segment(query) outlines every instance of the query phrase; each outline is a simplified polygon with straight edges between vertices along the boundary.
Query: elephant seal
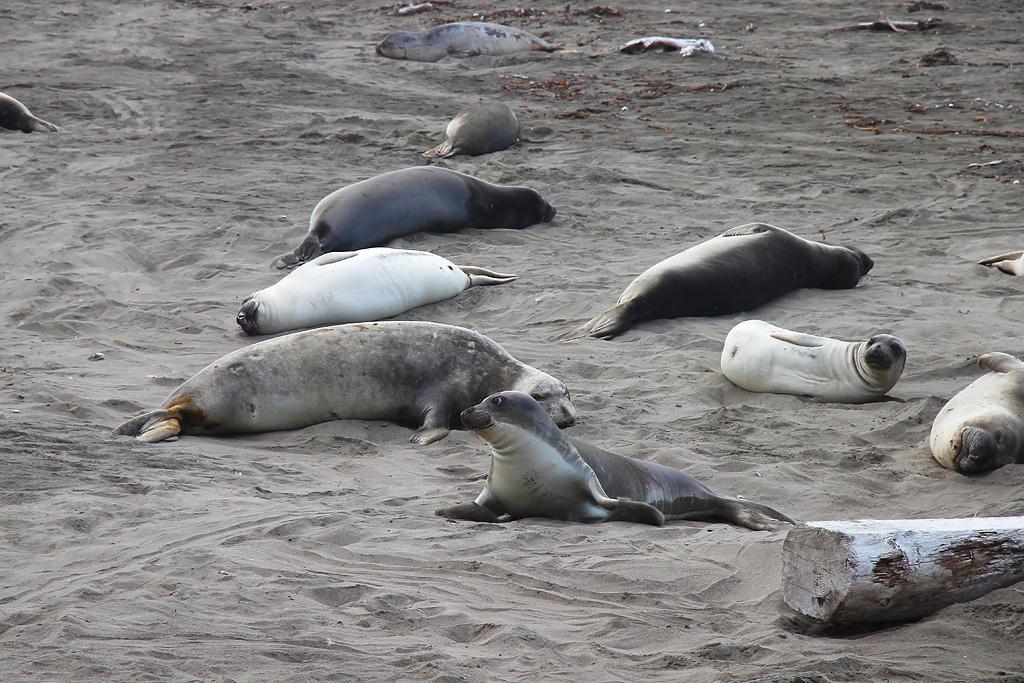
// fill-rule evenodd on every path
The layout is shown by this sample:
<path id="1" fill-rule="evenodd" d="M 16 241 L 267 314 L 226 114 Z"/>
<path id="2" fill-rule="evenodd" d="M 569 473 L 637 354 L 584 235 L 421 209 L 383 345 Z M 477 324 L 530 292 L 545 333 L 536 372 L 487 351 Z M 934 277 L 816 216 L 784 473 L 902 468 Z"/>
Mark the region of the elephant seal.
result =
<path id="1" fill-rule="evenodd" d="M 517 140 L 520 128 L 516 115 L 508 105 L 499 102 L 473 104 L 459 112 L 449 123 L 446 128 L 446 140 L 439 145 L 423 153 L 424 157 L 445 158 L 456 155 L 477 156 L 506 149 Z"/>
<path id="2" fill-rule="evenodd" d="M 731 382 L 748 391 L 808 396 L 822 402 L 847 403 L 862 403 L 880 399 L 897 383 L 903 372 L 907 355 L 905 345 L 897 337 L 886 334 L 875 335 L 863 342 L 847 342 L 783 329 L 759 320 L 748 320 L 733 327 L 726 337 L 721 358 L 722 371 Z"/>
<path id="3" fill-rule="evenodd" d="M 978 262 L 980 265 L 993 266 L 1006 273 L 1017 276 L 1024 275 L 1024 251 L 1016 251 L 984 259 Z"/>
<path id="4" fill-rule="evenodd" d="M 718 496 L 694 478 L 674 468 L 618 455 L 565 436 L 533 397 L 518 391 L 503 391 L 462 412 L 462 424 L 491 444 L 491 464 L 485 487 L 475 501 L 437 510 L 436 515 L 491 523 L 535 516 L 581 522 L 628 521 L 660 526 L 667 519 L 719 519 L 757 530 L 776 529 L 780 522 L 793 522 L 788 517 L 765 506 Z"/>
<path id="5" fill-rule="evenodd" d="M 59 132 L 59 127 L 34 116 L 24 104 L 12 97 L 0 92 L 0 127 L 12 130 L 19 130 L 25 133 L 38 132 Z"/>
<path id="6" fill-rule="evenodd" d="M 703 53 L 714 55 L 715 49 L 711 42 L 705 39 L 680 39 L 658 36 L 635 39 L 617 47 L 620 52 L 630 55 L 651 52 L 676 52 L 685 57 L 695 54 Z"/>
<path id="7" fill-rule="evenodd" d="M 513 389 L 527 392 L 543 405 L 557 425 L 569 426 L 577 416 L 564 383 L 515 359 L 494 341 L 470 329 L 433 323 L 395 321 L 342 325 L 295 333 L 255 343 L 221 357 L 174 390 L 159 409 L 132 418 L 115 429 L 113 435 L 128 435 L 147 442 L 164 440 L 180 434 L 211 434 L 252 433 L 294 429 L 337 419 L 386 420 L 419 426 L 410 441 L 425 445 L 445 437 L 460 411 L 498 390 Z"/>
<path id="8" fill-rule="evenodd" d="M 377 247 L 351 252 L 335 252 L 324 254 L 298 267 L 275 284 L 250 295 L 244 300 L 236 317 L 237 322 L 249 335 L 268 334 L 323 325 L 377 320 L 398 315 L 413 308 L 451 298 L 472 286 L 504 284 L 513 281 L 516 277 L 469 266 L 456 266 L 446 259 L 430 252 Z"/>
<path id="9" fill-rule="evenodd" d="M 977 379 L 949 400 L 936 416 L 930 434 L 930 448 L 935 459 L 943 466 L 965 474 L 973 474 L 998 468 L 1011 463 L 1024 463 L 1024 363 L 1009 354 L 996 352 L 982 355 L 978 360 L 979 367 L 991 371 Z"/>
<path id="10" fill-rule="evenodd" d="M 535 190 L 524 187 L 495 185 L 471 176 L 444 168 L 421 166 L 389 172 L 337 190 L 320 201 L 312 212 L 308 234 L 294 252 L 280 256 L 273 262 L 280 268 L 291 267 L 332 251 L 350 251 L 384 244 L 396 238 L 418 232 L 451 232 L 467 228 L 521 228 L 541 222 L 550 222 L 558 212 Z"/>
<path id="11" fill-rule="evenodd" d="M 455 22 L 439 25 L 427 30 L 416 32 L 397 32 L 386 37 L 376 47 L 376 54 L 393 59 L 404 59 L 426 62 L 435 62 L 447 56 L 462 57 L 482 55 L 502 55 L 532 51 L 556 52 L 561 49 L 532 34 L 517 28 L 485 22 Z"/>
<path id="12" fill-rule="evenodd" d="M 761 223 L 752 223 L 734 228 L 656 264 L 632 281 L 619 298 L 616 306 L 604 312 L 562 338 L 566 341 L 586 336 L 612 337 L 626 331 L 634 322 L 660 318 L 720 316 L 749 310 L 800 288 L 845 289 L 854 287 L 873 266 L 873 260 L 859 249 L 826 245 L 802 238 L 780 228 Z"/>

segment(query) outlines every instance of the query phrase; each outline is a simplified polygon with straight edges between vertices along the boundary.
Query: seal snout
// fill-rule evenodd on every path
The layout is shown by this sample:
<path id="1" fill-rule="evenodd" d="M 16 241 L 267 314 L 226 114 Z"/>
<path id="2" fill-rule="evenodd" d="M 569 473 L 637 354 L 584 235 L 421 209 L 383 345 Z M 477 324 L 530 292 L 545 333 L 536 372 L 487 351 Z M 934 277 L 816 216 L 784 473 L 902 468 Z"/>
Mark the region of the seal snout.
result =
<path id="1" fill-rule="evenodd" d="M 956 469 L 962 473 L 967 474 L 976 473 L 991 468 L 998 453 L 999 446 L 996 437 L 990 430 L 975 426 L 967 426 L 962 430 L 960 450 L 955 457 Z"/>
<path id="2" fill-rule="evenodd" d="M 256 299 L 249 298 L 244 301 L 236 317 L 236 321 L 242 328 L 244 332 L 251 335 L 257 333 L 258 323 L 258 311 L 259 303 Z"/>
<path id="3" fill-rule="evenodd" d="M 485 410 L 478 406 L 473 406 L 464 410 L 461 414 L 461 419 L 465 427 L 470 430 L 482 429 L 494 425 L 494 418 Z"/>

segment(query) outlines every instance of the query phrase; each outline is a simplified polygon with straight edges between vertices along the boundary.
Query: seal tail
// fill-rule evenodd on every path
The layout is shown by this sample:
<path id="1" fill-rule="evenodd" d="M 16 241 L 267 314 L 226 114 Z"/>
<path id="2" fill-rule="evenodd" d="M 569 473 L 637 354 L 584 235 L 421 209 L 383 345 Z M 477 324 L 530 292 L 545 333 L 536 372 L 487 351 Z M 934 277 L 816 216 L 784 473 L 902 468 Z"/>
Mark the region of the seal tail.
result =
<path id="1" fill-rule="evenodd" d="M 450 140 L 446 140 L 439 145 L 424 152 L 423 156 L 431 158 L 446 158 L 455 155 L 454 146 Z"/>
<path id="2" fill-rule="evenodd" d="M 560 341 L 569 341 L 588 336 L 603 338 L 610 338 L 622 333 L 629 328 L 635 317 L 630 302 L 623 302 L 600 314 L 583 325 L 563 336 Z"/>
<path id="3" fill-rule="evenodd" d="M 782 527 L 780 523 L 796 524 L 796 522 L 787 516 L 767 506 L 738 499 L 729 499 L 726 513 L 723 517 L 741 526 L 754 530 L 762 531 L 767 530 L 776 530 Z"/>
<path id="4" fill-rule="evenodd" d="M 57 132 L 61 129 L 54 124 L 48 122 L 31 115 L 28 115 L 28 123 L 31 131 L 40 132 Z"/>
<path id="5" fill-rule="evenodd" d="M 123 423 L 112 431 L 112 436 L 131 436 L 143 442 L 153 442 L 170 439 L 181 433 L 181 422 L 179 414 L 175 411 L 160 409 L 133 418 Z"/>
<path id="6" fill-rule="evenodd" d="M 470 266 L 457 266 L 470 278 L 470 287 L 477 286 L 484 286 L 505 284 L 516 280 L 518 276 L 511 274 L 503 274 L 481 268 Z"/>

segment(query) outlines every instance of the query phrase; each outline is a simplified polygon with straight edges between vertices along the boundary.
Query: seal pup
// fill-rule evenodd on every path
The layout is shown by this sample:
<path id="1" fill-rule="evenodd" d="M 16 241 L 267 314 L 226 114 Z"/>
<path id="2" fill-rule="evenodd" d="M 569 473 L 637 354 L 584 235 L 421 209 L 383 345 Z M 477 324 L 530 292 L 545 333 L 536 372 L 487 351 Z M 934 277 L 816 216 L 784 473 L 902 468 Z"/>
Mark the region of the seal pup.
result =
<path id="1" fill-rule="evenodd" d="M 437 510 L 436 514 L 449 518 L 495 523 L 533 516 L 581 522 L 628 521 L 660 526 L 666 519 L 723 520 L 756 530 L 776 529 L 780 522 L 793 523 L 788 517 L 766 506 L 718 496 L 694 478 L 674 468 L 618 455 L 565 436 L 534 399 L 519 391 L 503 391 L 462 412 L 462 424 L 491 444 L 491 465 L 484 489 L 475 501 Z"/>
<path id="2" fill-rule="evenodd" d="M 174 390 L 159 409 L 132 418 L 113 430 L 113 435 L 128 435 L 149 443 L 185 434 L 211 435 L 289 430 L 338 419 L 385 420 L 419 426 L 410 441 L 423 445 L 444 438 L 461 411 L 497 390 L 514 389 L 528 393 L 544 406 L 553 421 L 562 426 L 572 425 L 577 415 L 564 383 L 517 360 L 490 338 L 465 328 L 426 322 L 394 321 L 333 326 L 286 335 L 253 344 L 221 357 Z"/>
<path id="3" fill-rule="evenodd" d="M 536 190 L 524 187 L 495 185 L 471 176 L 440 167 L 420 166 L 393 171 L 341 188 L 321 200 L 312 212 L 308 234 L 294 252 L 280 256 L 273 263 L 280 268 L 292 267 L 328 252 L 354 250 L 383 245 L 396 238 L 418 232 L 451 232 L 467 228 L 506 228 L 517 229 L 552 220 L 557 212 Z"/>
<path id="4" fill-rule="evenodd" d="M 1024 251 L 1016 251 L 984 259 L 978 262 L 981 265 L 993 267 L 993 266 L 1006 273 L 1017 276 L 1024 275 Z"/>
<path id="5" fill-rule="evenodd" d="M 472 104 L 458 113 L 449 123 L 446 128 L 446 140 L 439 145 L 423 153 L 424 157 L 445 158 L 456 155 L 477 156 L 506 149 L 517 140 L 520 130 L 519 123 L 515 114 L 509 106 L 500 102 Z"/>
<path id="6" fill-rule="evenodd" d="M 392 33 L 375 46 L 377 54 L 392 59 L 404 59 L 426 62 L 436 62 L 447 56 L 462 57 L 485 55 L 502 55 L 532 51 L 556 52 L 562 49 L 532 34 L 517 28 L 485 22 L 456 22 L 439 25 L 425 31 Z"/>
<path id="7" fill-rule="evenodd" d="M 906 347 L 899 338 L 886 334 L 878 334 L 863 342 L 847 342 L 783 329 L 759 320 L 748 320 L 733 327 L 726 337 L 721 358 L 722 371 L 731 382 L 748 391 L 807 396 L 822 402 L 847 403 L 863 403 L 880 399 L 897 383 L 903 372 L 907 355 Z"/>
<path id="8" fill-rule="evenodd" d="M 0 127 L 12 130 L 19 130 L 25 133 L 38 132 L 59 132 L 59 127 L 34 116 L 24 104 L 12 97 L 0 92 Z"/>
<path id="9" fill-rule="evenodd" d="M 505 284 L 517 277 L 470 266 L 456 266 L 446 259 L 430 252 L 377 247 L 355 251 L 326 253 L 298 267 L 275 284 L 251 294 L 244 300 L 235 320 L 249 335 L 268 334 L 323 325 L 377 320 L 394 316 L 416 307 L 448 299 L 473 286 Z"/>
<path id="10" fill-rule="evenodd" d="M 761 223 L 751 223 L 728 230 L 716 237 L 692 247 L 653 266 L 632 281 L 619 298 L 617 305 L 561 338 L 566 341 L 586 336 L 613 337 L 630 328 L 635 322 L 661 318 L 718 316 L 750 310 L 792 291 L 803 288 L 845 289 L 854 287 L 873 266 L 873 260 L 857 248 L 830 246 L 802 238 L 780 228 Z"/>
<path id="11" fill-rule="evenodd" d="M 995 352 L 982 355 L 978 360 L 979 367 L 991 371 L 977 379 L 951 398 L 935 417 L 930 434 L 930 447 L 934 458 L 943 466 L 965 474 L 973 474 L 998 468 L 1011 463 L 1024 463 L 1024 363 L 1009 354 Z"/>
<path id="12" fill-rule="evenodd" d="M 626 54 L 635 54 L 651 52 L 678 52 L 683 58 L 698 53 L 715 54 L 715 50 L 711 42 L 705 39 L 680 39 L 659 36 L 634 39 L 618 47 L 619 51 Z"/>

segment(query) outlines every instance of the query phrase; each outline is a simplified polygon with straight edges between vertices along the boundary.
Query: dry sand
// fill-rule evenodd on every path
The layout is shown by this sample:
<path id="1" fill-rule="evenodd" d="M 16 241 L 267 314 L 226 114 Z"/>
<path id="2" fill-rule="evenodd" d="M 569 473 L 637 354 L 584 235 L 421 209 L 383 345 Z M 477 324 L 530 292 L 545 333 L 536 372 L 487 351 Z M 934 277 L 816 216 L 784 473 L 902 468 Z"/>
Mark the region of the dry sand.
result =
<path id="1" fill-rule="evenodd" d="M 521 275 L 511 286 L 479 288 L 401 317 L 470 326 L 570 385 L 581 420 L 570 432 L 618 452 L 681 467 L 721 493 L 744 495 L 803 520 L 1024 515 L 1024 465 L 970 479 L 937 466 L 926 447 L 931 420 L 945 400 L 980 374 L 974 359 L 988 350 L 1023 355 L 1024 281 L 973 264 L 979 258 L 1024 247 L 1024 138 L 991 133 L 1024 130 L 1022 12 L 1016 2 L 945 0 L 949 9 L 911 12 L 907 3 L 731 2 L 638 2 L 587 13 L 589 5 L 541 0 L 528 12 L 494 14 L 506 4 L 456 2 L 434 12 L 397 19 L 376 2 L 5 1 L 0 9 L 5 90 L 63 132 L 0 135 L 2 301 L 0 308 L 0 677 L 5 681 L 938 681 L 1024 681 L 1024 587 L 1010 587 L 911 624 L 858 633 L 808 633 L 780 598 L 783 535 L 703 523 L 579 525 L 535 519 L 497 526 L 443 521 L 432 510 L 476 496 L 488 465 L 485 447 L 461 430 L 429 448 L 410 445 L 405 427 L 350 421 L 242 438 L 191 438 L 151 445 L 109 437 L 110 429 L 215 359 L 248 343 L 232 320 L 243 296 L 278 279 L 269 261 L 299 244 L 316 201 L 339 186 L 418 163 L 462 105 L 498 97 L 518 110 L 525 140 L 500 154 L 441 162 L 489 181 L 536 187 L 560 210 L 555 222 L 530 228 L 413 236 L 393 244 Z M 766 221 L 810 238 L 859 246 L 875 258 L 875 268 L 854 291 L 800 291 L 743 316 L 646 322 L 613 341 L 555 339 L 613 303 L 628 281 L 652 264 L 723 230 L 750 221 Z M 858 340 L 882 330 L 905 340 L 910 360 L 891 401 L 864 406 L 823 405 L 793 397 L 749 394 L 731 385 L 718 370 L 722 342 L 731 325 L 751 317 L 815 334 Z M 373 44 L 389 32 L 473 17 L 475 12 L 537 33 L 575 51 L 414 63 L 380 59 Z M 710 39 L 718 56 L 620 55 L 613 48 L 643 34 Z M 827 30 L 877 18 L 880 11 L 895 21 L 941 16 L 953 30 L 902 34 Z M 922 57 L 941 46 L 960 64 L 919 67 Z"/>

